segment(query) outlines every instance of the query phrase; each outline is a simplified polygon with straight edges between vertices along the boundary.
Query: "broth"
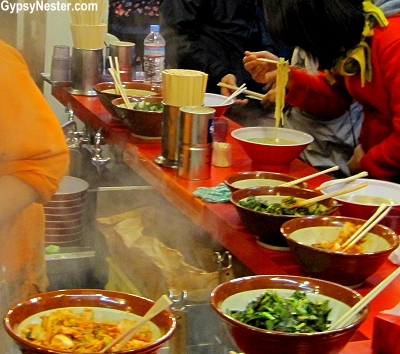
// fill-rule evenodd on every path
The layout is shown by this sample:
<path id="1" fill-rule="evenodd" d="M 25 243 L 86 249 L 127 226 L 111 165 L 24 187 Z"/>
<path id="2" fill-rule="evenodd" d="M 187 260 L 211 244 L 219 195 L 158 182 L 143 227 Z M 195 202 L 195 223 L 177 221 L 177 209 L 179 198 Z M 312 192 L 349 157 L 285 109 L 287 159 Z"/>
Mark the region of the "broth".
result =
<path id="1" fill-rule="evenodd" d="M 287 139 L 275 138 L 249 138 L 251 139 L 246 139 L 247 141 L 265 144 L 276 145 L 292 145 L 299 144 L 295 141 Z"/>
<path id="2" fill-rule="evenodd" d="M 241 189 L 250 187 L 267 186 L 277 186 L 287 182 L 283 181 L 270 179 L 264 179 L 258 178 L 260 179 L 248 179 L 237 181 L 232 183 L 232 186 L 236 187 Z"/>
<path id="3" fill-rule="evenodd" d="M 355 195 L 351 196 L 345 196 L 340 198 L 342 199 L 351 202 L 359 203 L 364 204 L 398 204 L 398 203 L 391 199 L 377 196 L 359 195 Z"/>

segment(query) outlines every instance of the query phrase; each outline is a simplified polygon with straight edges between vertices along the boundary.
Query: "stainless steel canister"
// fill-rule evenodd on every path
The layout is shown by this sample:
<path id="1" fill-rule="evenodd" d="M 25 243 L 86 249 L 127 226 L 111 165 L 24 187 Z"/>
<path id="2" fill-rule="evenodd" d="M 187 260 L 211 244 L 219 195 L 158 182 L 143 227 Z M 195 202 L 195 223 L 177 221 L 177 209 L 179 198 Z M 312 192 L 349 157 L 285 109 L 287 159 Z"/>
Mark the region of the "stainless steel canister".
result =
<path id="1" fill-rule="evenodd" d="M 97 94 L 93 87 L 96 84 L 101 81 L 101 75 L 103 68 L 103 49 L 80 49 L 73 47 L 72 54 L 72 65 L 71 69 L 72 85 L 68 91 L 72 94 L 90 96 L 96 96 Z"/>
<path id="2" fill-rule="evenodd" d="M 117 42 L 109 44 L 109 54 L 112 58 L 117 57 L 119 65 L 121 80 L 124 82 L 128 82 L 132 81 L 132 76 L 135 69 L 135 62 L 136 58 L 135 53 L 135 43 L 122 41 L 121 42 Z"/>
<path id="3" fill-rule="evenodd" d="M 213 120 L 215 113 L 215 109 L 202 106 L 185 106 L 180 108 L 179 121 L 179 146 L 178 169 L 178 176 L 184 178 L 191 180 L 201 180 L 210 178 L 211 172 L 212 148 L 212 136 Z"/>

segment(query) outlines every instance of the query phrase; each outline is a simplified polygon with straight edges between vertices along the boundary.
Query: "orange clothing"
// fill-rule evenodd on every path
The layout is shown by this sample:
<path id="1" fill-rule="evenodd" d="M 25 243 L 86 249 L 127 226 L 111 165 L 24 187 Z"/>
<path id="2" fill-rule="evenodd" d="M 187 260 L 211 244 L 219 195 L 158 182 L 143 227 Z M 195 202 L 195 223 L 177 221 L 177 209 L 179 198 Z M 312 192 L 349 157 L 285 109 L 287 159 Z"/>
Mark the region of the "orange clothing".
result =
<path id="1" fill-rule="evenodd" d="M 31 186 L 38 191 L 41 197 L 40 203 L 44 203 L 48 201 L 57 189 L 60 181 L 67 171 L 69 162 L 69 151 L 60 124 L 40 91 L 29 74 L 29 70 L 24 60 L 17 50 L 0 41 L 0 66 L 2 73 L 2 84 L 0 98 L 0 176 L 13 175 Z M 0 225 L 0 281 L 6 282 L 10 302 L 14 302 L 29 295 L 38 290 L 45 291 L 47 285 L 44 252 L 44 213 L 42 204 L 37 203 L 33 203 L 15 217 Z"/>

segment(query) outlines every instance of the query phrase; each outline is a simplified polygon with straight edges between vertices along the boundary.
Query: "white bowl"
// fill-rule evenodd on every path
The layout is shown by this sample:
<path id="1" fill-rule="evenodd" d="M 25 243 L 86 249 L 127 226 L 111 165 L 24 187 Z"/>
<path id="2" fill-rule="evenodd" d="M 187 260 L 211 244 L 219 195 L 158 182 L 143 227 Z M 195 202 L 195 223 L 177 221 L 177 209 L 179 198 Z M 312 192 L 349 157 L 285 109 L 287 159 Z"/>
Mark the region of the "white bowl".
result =
<path id="1" fill-rule="evenodd" d="M 231 99 L 227 102 L 223 103 L 227 98 L 226 96 L 218 94 L 209 93 L 205 93 L 204 100 L 204 106 L 210 107 L 215 109 L 216 110 L 215 115 L 215 117 L 219 117 L 223 115 L 230 106 L 233 105 L 234 101 L 235 100 Z"/>

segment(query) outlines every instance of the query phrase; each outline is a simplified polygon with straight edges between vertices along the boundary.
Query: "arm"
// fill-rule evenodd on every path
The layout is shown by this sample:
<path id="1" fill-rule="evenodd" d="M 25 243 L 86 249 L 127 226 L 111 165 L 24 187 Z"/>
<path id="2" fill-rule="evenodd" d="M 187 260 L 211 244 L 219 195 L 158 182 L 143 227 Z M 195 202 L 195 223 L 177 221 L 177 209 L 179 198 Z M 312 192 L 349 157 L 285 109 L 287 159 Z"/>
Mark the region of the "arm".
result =
<path id="1" fill-rule="evenodd" d="M 41 93 L 30 76 L 28 69 L 19 53 L 0 41 L 0 66 L 2 67 L 3 91 L 0 97 L 0 115 L 1 119 L 0 142 L 0 189 L 2 193 L 0 200 L 0 223 L 21 211 L 33 202 L 46 203 L 58 187 L 58 183 L 67 171 L 69 154 L 60 125 Z"/>

